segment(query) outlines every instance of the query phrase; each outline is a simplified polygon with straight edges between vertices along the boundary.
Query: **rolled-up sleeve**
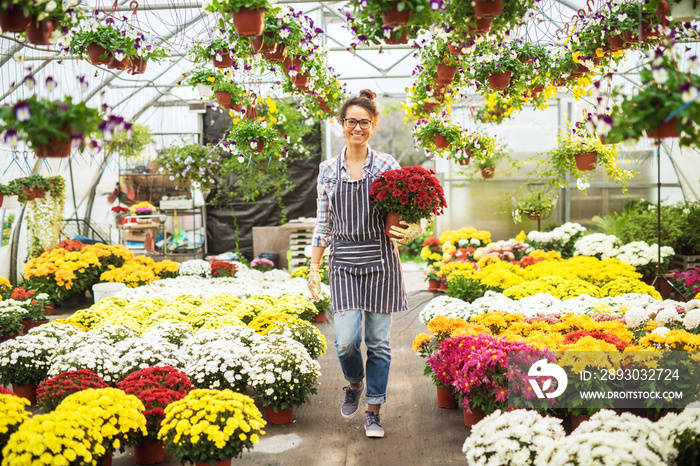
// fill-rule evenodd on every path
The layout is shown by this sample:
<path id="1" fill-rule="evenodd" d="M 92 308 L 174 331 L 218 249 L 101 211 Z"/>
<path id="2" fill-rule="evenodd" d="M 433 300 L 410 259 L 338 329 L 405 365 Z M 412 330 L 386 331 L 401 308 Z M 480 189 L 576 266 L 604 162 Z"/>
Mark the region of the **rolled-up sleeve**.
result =
<path id="1" fill-rule="evenodd" d="M 316 223 L 312 240 L 312 246 L 328 247 L 330 245 L 331 229 L 331 221 L 329 213 L 329 199 L 327 189 L 323 181 L 324 177 L 324 172 L 321 170 L 318 177 L 317 184 L 317 204 Z"/>

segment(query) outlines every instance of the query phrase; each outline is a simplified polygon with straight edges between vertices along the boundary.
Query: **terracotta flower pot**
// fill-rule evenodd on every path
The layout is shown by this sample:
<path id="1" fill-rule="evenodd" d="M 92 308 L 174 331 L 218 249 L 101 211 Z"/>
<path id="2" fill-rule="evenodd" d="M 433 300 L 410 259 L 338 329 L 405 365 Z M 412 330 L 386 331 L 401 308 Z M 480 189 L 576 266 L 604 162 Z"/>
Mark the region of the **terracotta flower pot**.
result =
<path id="1" fill-rule="evenodd" d="M 268 423 L 272 424 L 281 425 L 287 424 L 292 422 L 292 416 L 293 414 L 292 409 L 279 409 L 276 413 L 272 406 L 267 406 L 266 409 L 267 415 L 267 419 Z"/>
<path id="2" fill-rule="evenodd" d="M 448 286 L 446 283 L 440 283 L 439 287 L 439 291 L 443 291 L 443 292 L 447 290 Z"/>
<path id="3" fill-rule="evenodd" d="M 677 137 L 681 136 L 677 128 L 679 122 L 677 118 L 673 117 L 670 121 L 666 122 L 662 122 L 656 129 L 651 131 L 647 131 L 647 135 L 649 138 L 658 139 Z"/>
<path id="4" fill-rule="evenodd" d="M 437 404 L 439 408 L 450 409 L 457 409 L 458 405 L 454 395 L 450 389 L 436 386 L 437 392 Z"/>
<path id="5" fill-rule="evenodd" d="M 30 401 L 31 405 L 36 405 L 36 395 L 37 385 L 33 384 L 19 384 L 17 385 L 13 384 L 13 392 L 18 396 L 26 399 Z"/>
<path id="6" fill-rule="evenodd" d="M 507 89 L 510 85 L 510 81 L 512 73 L 511 71 L 506 71 L 504 72 L 494 73 L 490 75 L 488 79 L 490 89 L 498 90 Z"/>
<path id="7" fill-rule="evenodd" d="M 471 408 L 471 413 L 467 412 L 467 408 L 466 405 L 463 409 L 464 425 L 467 427 L 471 427 L 480 421 L 486 416 L 482 409 L 477 407 Z"/>
<path id="8" fill-rule="evenodd" d="M 294 84 L 297 88 L 301 89 L 305 89 L 308 87 L 309 77 L 301 74 L 302 73 L 297 73 L 296 76 L 292 77 L 291 80 L 292 84 Z"/>
<path id="9" fill-rule="evenodd" d="M 57 138 L 52 140 L 46 144 L 38 146 L 35 150 L 35 155 L 40 158 L 51 157 L 65 158 L 69 156 L 72 148 L 72 142 L 70 136 L 66 141 Z"/>
<path id="10" fill-rule="evenodd" d="M 217 462 L 215 466 L 230 466 L 231 464 L 231 459 L 225 459 L 227 460 L 222 460 Z M 195 466 L 211 466 L 211 463 L 207 462 L 195 462 Z"/>
<path id="11" fill-rule="evenodd" d="M 610 50 L 615 51 L 622 50 L 626 49 L 626 47 L 622 37 L 619 35 L 615 35 L 617 36 L 610 36 L 608 41 L 609 41 Z"/>
<path id="12" fill-rule="evenodd" d="M 286 46 L 283 44 L 278 44 L 274 52 L 263 52 L 263 55 L 266 60 L 270 62 L 283 62 L 287 54 Z"/>
<path id="13" fill-rule="evenodd" d="M 403 26 L 407 25 L 411 15 L 411 11 L 407 8 L 405 8 L 401 11 L 398 11 L 397 7 L 398 1 L 393 4 L 391 9 L 387 11 L 381 13 L 382 21 L 384 26 L 394 28 L 394 27 Z"/>
<path id="14" fill-rule="evenodd" d="M 215 54 L 212 58 L 213 64 L 216 68 L 221 68 L 221 69 L 230 67 L 232 63 L 232 59 L 229 52 L 227 52 L 222 54 L 222 58 L 221 60 L 217 60 Z"/>
<path id="15" fill-rule="evenodd" d="M 623 36 L 623 41 L 627 44 L 637 44 L 641 42 L 639 35 L 634 32 L 630 31 L 626 31 L 624 35 Z"/>
<path id="16" fill-rule="evenodd" d="M 428 290 L 431 291 L 438 291 L 440 286 L 440 282 L 437 280 L 429 280 L 428 283 Z"/>
<path id="17" fill-rule="evenodd" d="M 582 76 L 590 71 L 589 68 L 584 65 L 580 63 L 577 63 L 575 67 L 573 73 L 572 71 L 571 76 L 575 76 L 579 77 Z"/>
<path id="18" fill-rule="evenodd" d="M 127 69 L 128 68 L 130 64 L 130 60 L 129 58 L 125 58 L 122 60 L 118 60 L 114 57 L 112 57 L 112 59 L 108 65 L 108 68 L 112 69 L 123 70 Z"/>
<path id="19" fill-rule="evenodd" d="M 31 187 L 23 187 L 23 190 L 27 201 L 31 201 L 39 198 L 43 198 L 45 194 L 45 190 L 41 188 Z"/>
<path id="20" fill-rule="evenodd" d="M 585 153 L 577 154 L 576 153 L 575 158 L 577 169 L 581 171 L 591 171 L 595 169 L 595 165 L 597 161 L 597 152 L 589 152 Z"/>
<path id="21" fill-rule="evenodd" d="M 112 54 L 103 47 L 96 43 L 91 43 L 87 49 L 89 60 L 93 65 L 108 64 L 112 61 Z M 107 56 L 103 59 L 99 57 L 104 54 Z"/>
<path id="22" fill-rule="evenodd" d="M 5 333 L 1 335 L 0 336 L 0 343 L 6 341 L 16 338 L 16 337 L 21 335 L 21 333 L 20 332 L 16 332 L 14 333 Z"/>
<path id="23" fill-rule="evenodd" d="M 470 158 L 472 157 L 467 157 L 463 158 L 457 159 L 457 163 L 462 166 L 468 166 L 470 162 Z"/>
<path id="24" fill-rule="evenodd" d="M 54 304 L 52 303 L 48 304 L 45 304 L 43 314 L 46 315 L 53 315 L 54 313 Z"/>
<path id="25" fill-rule="evenodd" d="M 474 13 L 477 18 L 488 18 L 486 19 L 495 18 L 500 16 L 503 10 L 504 0 L 476 0 L 473 4 L 474 9 Z"/>
<path id="26" fill-rule="evenodd" d="M 393 33 L 386 37 L 384 39 L 385 44 L 390 45 L 398 45 L 407 44 L 408 42 L 408 34 L 406 30 L 402 31 L 400 37 L 397 39 Z"/>
<path id="27" fill-rule="evenodd" d="M 453 81 L 457 71 L 457 67 L 443 64 L 437 64 L 437 70 L 436 81 L 439 83 L 449 84 Z"/>
<path id="28" fill-rule="evenodd" d="M 232 96 L 230 92 L 222 91 L 216 91 L 215 94 L 217 102 L 221 106 L 226 109 L 230 109 L 232 105 L 231 102 Z"/>
<path id="29" fill-rule="evenodd" d="M 469 32 L 476 34 L 484 34 L 490 31 L 492 27 L 492 20 L 487 18 L 476 18 L 476 27 L 469 25 L 467 27 Z"/>
<path id="30" fill-rule="evenodd" d="M 462 48 L 463 48 L 461 44 L 459 44 L 456 46 L 449 42 L 448 46 L 448 50 L 450 54 L 455 55 L 462 55 Z"/>
<path id="31" fill-rule="evenodd" d="M 385 234 L 391 238 L 399 240 L 401 238 L 394 235 L 391 231 L 391 226 L 396 226 L 400 228 L 406 228 L 400 224 L 400 214 L 392 212 L 388 214 L 387 219 L 385 230 Z"/>
<path id="32" fill-rule="evenodd" d="M 276 37 L 274 43 L 270 45 L 265 45 L 263 38 L 266 37 L 271 38 L 275 36 L 270 33 L 265 33 L 267 34 L 256 36 L 251 39 L 251 44 L 253 48 L 256 52 L 263 53 L 269 52 L 272 53 L 276 50 L 278 43 Z"/>
<path id="33" fill-rule="evenodd" d="M 436 134 L 433 139 L 433 141 L 436 147 L 440 149 L 449 147 L 449 143 L 445 137 L 441 134 Z"/>
<path id="34" fill-rule="evenodd" d="M 439 105 L 439 103 L 435 102 L 426 102 L 424 105 L 424 111 L 430 113 L 431 113 L 438 109 Z"/>
<path id="35" fill-rule="evenodd" d="M 37 45 L 49 45 L 49 40 L 55 28 L 55 22 L 48 20 L 36 21 L 35 17 L 32 17 L 26 31 L 27 38 L 30 43 Z"/>
<path id="36" fill-rule="evenodd" d="M 30 24 L 30 16 L 26 16 L 21 8 L 13 7 L 8 10 L 0 13 L 0 27 L 3 32 L 10 32 L 15 33 L 24 32 Z"/>
<path id="37" fill-rule="evenodd" d="M 587 415 L 570 415 L 572 431 L 576 429 L 581 423 L 589 420 L 591 416 Z"/>
<path id="38" fill-rule="evenodd" d="M 145 73 L 147 65 L 147 60 L 142 58 L 134 59 L 130 60 L 129 68 L 127 73 L 134 75 L 141 74 Z"/>
<path id="39" fill-rule="evenodd" d="M 495 167 L 490 167 L 492 168 L 481 168 L 480 170 L 481 174 L 484 179 L 488 179 L 493 178 L 495 171 Z"/>
<path id="40" fill-rule="evenodd" d="M 314 321 L 320 323 L 325 322 L 325 313 L 320 313 L 322 314 L 316 314 L 318 315 L 314 316 Z"/>
<path id="41" fill-rule="evenodd" d="M 145 438 L 140 444 L 134 445 L 134 459 L 137 464 L 145 464 L 147 465 L 159 463 L 164 461 L 164 455 L 165 455 L 163 442 L 153 440 L 149 438 Z"/>
<path id="42" fill-rule="evenodd" d="M 264 29 L 265 23 L 264 21 L 265 9 L 254 9 L 242 8 L 237 12 L 232 12 L 234 27 L 237 34 L 242 37 L 253 37 L 261 35 Z"/>
<path id="43" fill-rule="evenodd" d="M 545 85 L 540 85 L 533 87 L 530 91 L 530 96 L 533 98 L 535 98 L 539 96 L 544 90 Z"/>

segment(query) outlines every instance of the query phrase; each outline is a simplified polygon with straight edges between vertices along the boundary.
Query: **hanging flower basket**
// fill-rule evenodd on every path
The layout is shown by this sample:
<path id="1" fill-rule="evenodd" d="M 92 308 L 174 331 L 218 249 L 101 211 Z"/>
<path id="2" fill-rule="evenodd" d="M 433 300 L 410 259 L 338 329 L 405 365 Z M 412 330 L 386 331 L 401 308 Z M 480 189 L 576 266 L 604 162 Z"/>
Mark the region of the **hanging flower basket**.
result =
<path id="1" fill-rule="evenodd" d="M 30 24 L 30 17 L 25 15 L 22 8 L 12 7 L 8 11 L 0 12 L 0 27 L 3 32 L 11 32 L 15 33 L 24 32 Z"/>
<path id="2" fill-rule="evenodd" d="M 609 42 L 610 50 L 613 51 L 623 50 L 627 48 L 623 39 L 621 35 L 617 35 L 613 36 L 610 36 L 608 42 Z"/>
<path id="3" fill-rule="evenodd" d="M 398 1 L 393 3 L 392 8 L 389 10 L 381 13 L 382 21 L 384 26 L 392 28 L 400 26 L 405 26 L 407 25 L 411 15 L 411 11 L 407 8 L 405 8 L 401 11 L 398 11 L 397 7 Z"/>
<path id="4" fill-rule="evenodd" d="M 266 9 L 254 9 L 242 8 L 237 12 L 232 12 L 234 27 L 237 34 L 242 37 L 253 37 L 261 35 L 263 32 L 265 24 L 264 17 Z"/>
<path id="5" fill-rule="evenodd" d="M 576 153 L 575 158 L 577 169 L 581 171 L 592 171 L 595 169 L 595 165 L 597 161 L 597 152 L 589 152 L 585 153 L 577 154 Z"/>
<path id="6" fill-rule="evenodd" d="M 407 30 L 406 32 L 405 30 L 401 32 L 401 36 L 397 39 L 394 35 L 395 34 L 391 34 L 384 39 L 385 44 L 390 45 L 400 45 L 407 44 L 408 42 L 408 37 Z"/>
<path id="7" fill-rule="evenodd" d="M 291 81 L 298 89 L 303 90 L 304 90 L 308 89 L 309 77 L 301 74 L 297 72 L 297 75 L 292 78 L 291 77 Z"/>
<path id="8" fill-rule="evenodd" d="M 121 61 L 116 59 L 117 58 L 112 57 L 112 59 L 108 65 L 108 68 L 112 69 L 123 70 L 124 70 L 128 68 L 130 64 L 130 60 L 129 58 L 125 58 Z"/>
<path id="9" fill-rule="evenodd" d="M 282 44 L 278 44 L 275 51 L 271 52 L 263 52 L 263 55 L 266 60 L 270 62 L 283 62 L 287 55 L 286 45 Z"/>
<path id="10" fill-rule="evenodd" d="M 468 166 L 470 162 L 471 158 L 471 153 L 468 153 L 470 154 L 463 158 L 456 159 L 457 163 L 462 166 Z"/>
<path id="11" fill-rule="evenodd" d="M 487 19 L 499 17 L 502 13 L 504 4 L 504 0 L 475 0 L 474 4 L 473 2 L 474 13 L 477 18 L 487 18 Z"/>
<path id="12" fill-rule="evenodd" d="M 217 103 L 222 107 L 226 109 L 232 108 L 232 102 L 231 104 L 232 95 L 230 92 L 224 91 L 216 91 L 214 93 L 216 97 Z"/>
<path id="13" fill-rule="evenodd" d="M 128 73 L 134 75 L 141 74 L 145 73 L 148 60 L 141 58 L 137 59 L 131 59 L 129 64 Z"/>
<path id="14" fill-rule="evenodd" d="M 27 201 L 31 201 L 36 199 L 43 198 L 45 194 L 45 190 L 41 188 L 31 187 L 22 187 Z M 33 321 L 29 320 L 28 322 L 30 323 Z"/>
<path id="15" fill-rule="evenodd" d="M 50 20 L 36 21 L 35 17 L 32 17 L 26 31 L 27 38 L 30 43 L 37 45 L 49 45 L 49 40 L 55 28 L 55 23 Z"/>
<path id="16" fill-rule="evenodd" d="M 495 73 L 491 74 L 488 79 L 489 87 L 494 90 L 498 90 L 507 89 L 510 85 L 510 81 L 512 73 L 511 71 L 504 71 L 506 72 Z"/>
<path id="17" fill-rule="evenodd" d="M 199 83 L 201 84 L 197 84 L 197 89 L 199 93 L 202 98 L 209 98 L 213 96 L 214 94 L 213 87 L 209 85 L 203 84 Z"/>
<path id="18" fill-rule="evenodd" d="M 677 128 L 679 122 L 677 118 L 674 118 L 667 122 L 663 122 L 653 130 L 647 131 L 647 135 L 649 138 L 658 139 L 680 137 L 680 134 Z"/>
<path id="19" fill-rule="evenodd" d="M 423 107 L 425 112 L 431 113 L 438 109 L 438 108 L 440 104 L 437 102 L 426 102 Z"/>
<path id="20" fill-rule="evenodd" d="M 302 65 L 302 61 L 298 58 L 291 56 L 287 56 L 283 61 L 282 72 L 285 74 L 289 74 L 290 70 L 289 68 L 293 66 L 297 66 L 297 74 L 299 74 Z"/>
<path id="21" fill-rule="evenodd" d="M 437 73 L 436 80 L 438 83 L 442 83 L 448 85 L 453 81 L 457 71 L 457 67 L 443 64 L 437 64 Z"/>
<path id="22" fill-rule="evenodd" d="M 532 88 L 529 93 L 531 98 L 537 98 L 544 90 L 544 85 L 539 85 Z"/>
<path id="23" fill-rule="evenodd" d="M 70 137 L 64 141 L 57 138 L 46 144 L 40 146 L 35 149 L 35 155 L 40 158 L 47 158 L 51 157 L 60 158 L 65 158 L 69 156 L 72 148 L 72 141 Z"/>
<path id="24" fill-rule="evenodd" d="M 484 179 L 488 179 L 493 178 L 495 172 L 495 168 L 493 167 L 489 167 L 491 168 L 481 168 L 480 170 L 481 174 Z"/>
<path id="25" fill-rule="evenodd" d="M 448 43 L 448 50 L 450 54 L 455 55 L 467 55 L 461 51 L 465 47 L 462 47 L 462 44 L 458 44 L 458 46 L 453 45 L 452 43 Z"/>
<path id="26" fill-rule="evenodd" d="M 274 36 L 270 33 L 266 33 L 263 37 L 263 35 L 257 36 L 251 39 L 251 44 L 256 52 L 264 53 L 274 53 L 277 48 L 278 44 L 277 39 L 275 39 L 274 43 L 270 45 L 265 45 L 263 38 L 265 36 L 269 38 Z"/>
<path id="27" fill-rule="evenodd" d="M 112 61 L 112 54 L 103 47 L 96 43 L 94 43 L 89 45 L 87 49 L 89 60 L 93 65 L 108 64 Z M 99 58 L 106 53 L 106 59 Z"/>
<path id="28" fill-rule="evenodd" d="M 590 72 L 589 68 L 582 64 L 581 63 L 577 63 L 572 73 L 571 74 L 572 77 L 580 77 L 589 72 Z"/>
<path id="29" fill-rule="evenodd" d="M 492 20 L 487 18 L 476 18 L 476 27 L 469 25 L 467 27 L 468 31 L 474 34 L 484 34 L 490 31 L 492 27 Z"/>
<path id="30" fill-rule="evenodd" d="M 433 137 L 433 141 L 436 147 L 436 148 L 441 149 L 446 148 L 450 146 L 450 144 L 445 137 L 441 134 L 437 134 Z"/>
<path id="31" fill-rule="evenodd" d="M 232 59 L 229 52 L 227 52 L 222 54 L 222 58 L 221 60 L 217 60 L 215 55 L 212 59 L 213 61 L 213 65 L 217 68 L 221 68 L 221 69 L 230 67 L 232 63 Z"/>

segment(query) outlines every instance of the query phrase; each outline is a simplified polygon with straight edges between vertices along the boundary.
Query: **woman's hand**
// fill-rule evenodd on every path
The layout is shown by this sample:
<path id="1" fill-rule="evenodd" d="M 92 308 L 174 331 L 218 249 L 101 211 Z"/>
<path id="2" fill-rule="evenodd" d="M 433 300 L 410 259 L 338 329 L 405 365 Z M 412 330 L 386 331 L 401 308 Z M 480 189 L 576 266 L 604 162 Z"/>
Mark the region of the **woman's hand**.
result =
<path id="1" fill-rule="evenodd" d="M 314 301 L 318 301 L 320 299 L 321 287 L 321 280 L 319 270 L 319 264 L 310 264 L 309 268 L 308 287 Z"/>
<path id="2" fill-rule="evenodd" d="M 392 226 L 390 230 L 391 230 L 392 235 L 402 238 L 397 241 L 401 244 L 404 244 L 413 240 L 422 234 L 423 230 L 419 223 L 412 223 L 410 224 L 403 220 L 398 223 L 405 226 L 403 228 L 398 226 Z"/>

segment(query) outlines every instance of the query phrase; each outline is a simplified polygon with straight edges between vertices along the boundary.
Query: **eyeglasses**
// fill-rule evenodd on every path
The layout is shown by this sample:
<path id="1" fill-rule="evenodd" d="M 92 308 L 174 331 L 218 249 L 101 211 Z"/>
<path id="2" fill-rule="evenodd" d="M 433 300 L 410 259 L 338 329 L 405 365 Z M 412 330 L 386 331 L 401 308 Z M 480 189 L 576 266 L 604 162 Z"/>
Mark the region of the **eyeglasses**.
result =
<path id="1" fill-rule="evenodd" d="M 355 128 L 359 122 L 359 124 L 361 129 L 368 129 L 370 128 L 372 124 L 372 120 L 365 119 L 361 120 L 351 119 L 343 119 L 345 125 L 349 128 Z"/>

